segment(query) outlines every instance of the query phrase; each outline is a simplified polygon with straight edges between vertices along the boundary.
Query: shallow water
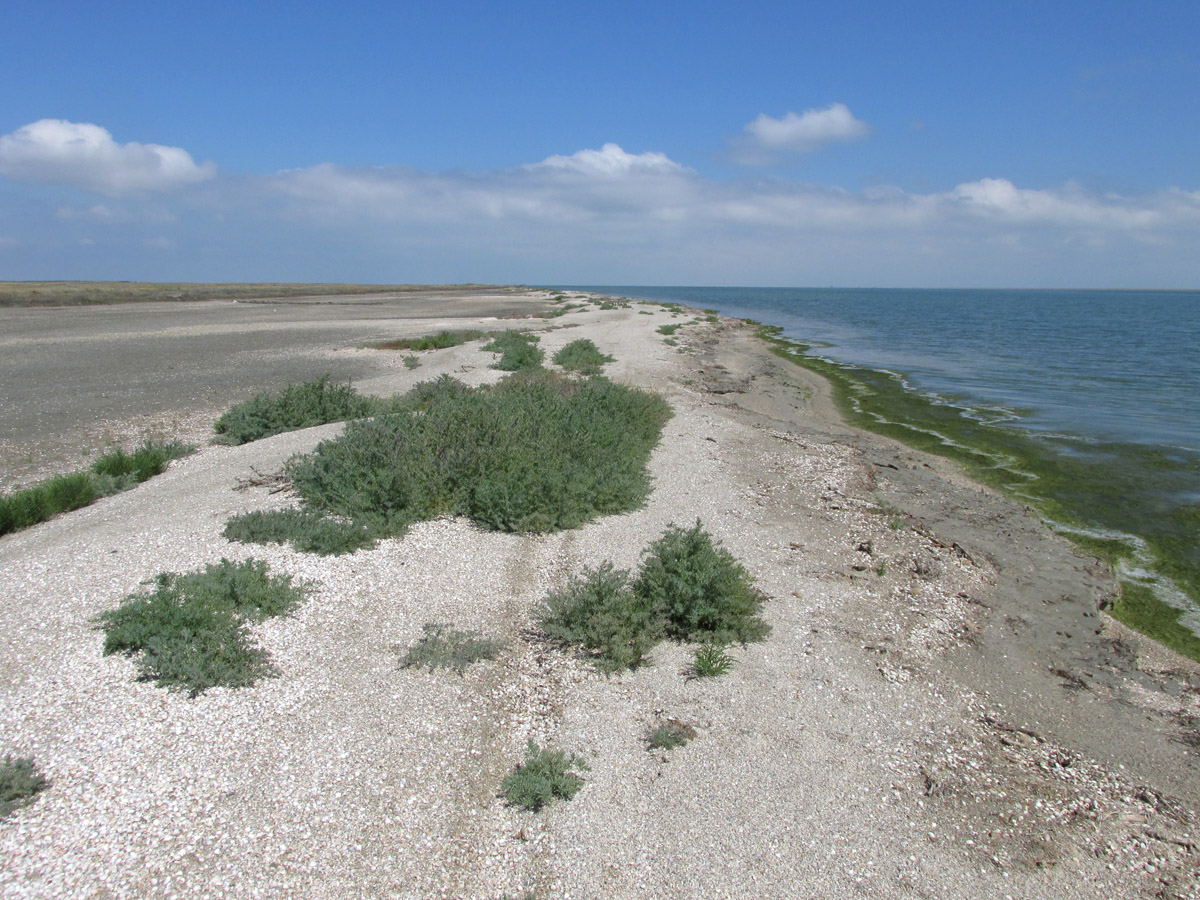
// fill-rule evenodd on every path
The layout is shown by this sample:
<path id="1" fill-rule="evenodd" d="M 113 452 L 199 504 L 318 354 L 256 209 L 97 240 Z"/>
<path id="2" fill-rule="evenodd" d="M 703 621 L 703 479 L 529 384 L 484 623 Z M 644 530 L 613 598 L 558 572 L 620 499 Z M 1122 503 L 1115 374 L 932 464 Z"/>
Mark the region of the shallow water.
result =
<path id="1" fill-rule="evenodd" d="M 949 427 L 957 440 L 988 455 L 1018 460 L 1017 469 L 1038 473 L 1034 479 L 997 477 L 1001 484 L 1036 501 L 1072 528 L 1125 536 L 1130 553 L 1123 575 L 1157 585 L 1160 597 L 1186 610 L 1183 621 L 1200 634 L 1200 325 L 1200 291 L 1048 291 L 734 288 L 605 286 L 586 288 L 612 295 L 681 303 L 781 327 L 783 336 L 804 345 L 808 353 L 848 366 L 847 375 L 875 389 L 874 424 L 900 421 L 926 447 Z"/>

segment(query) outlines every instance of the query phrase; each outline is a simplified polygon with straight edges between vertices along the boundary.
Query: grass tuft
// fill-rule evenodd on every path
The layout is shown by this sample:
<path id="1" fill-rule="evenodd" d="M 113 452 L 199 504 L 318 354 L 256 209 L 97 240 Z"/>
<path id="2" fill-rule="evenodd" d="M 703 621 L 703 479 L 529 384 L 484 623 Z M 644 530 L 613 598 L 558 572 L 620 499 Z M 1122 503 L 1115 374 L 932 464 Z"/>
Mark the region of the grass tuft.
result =
<path id="1" fill-rule="evenodd" d="M 121 606 L 101 615 L 98 620 L 105 632 L 103 655 L 118 653 L 135 657 L 140 676 L 168 688 L 183 690 L 193 697 L 214 686 L 244 687 L 274 672 L 266 652 L 252 645 L 246 623 L 287 613 L 304 599 L 306 587 L 293 585 L 290 576 L 271 576 L 265 562 L 250 560 L 238 564 L 224 559 L 191 574 L 163 573 L 151 582 L 153 588 L 150 593 L 130 595 Z"/>
<path id="2" fill-rule="evenodd" d="M 489 336 L 489 333 L 477 330 L 445 330 L 433 335 L 414 338 L 405 338 L 381 342 L 370 345 L 373 349 L 423 351 L 427 350 L 446 349 Z"/>
<path id="3" fill-rule="evenodd" d="M 685 744 L 696 737 L 697 733 L 694 727 L 677 719 L 667 719 L 650 731 L 646 738 L 649 749 L 668 750 L 675 749 Z"/>
<path id="4" fill-rule="evenodd" d="M 261 393 L 232 407 L 215 421 L 214 429 L 225 443 L 241 444 L 293 430 L 369 416 L 377 410 L 377 402 L 362 396 L 350 385 L 332 385 L 327 375 L 315 381 L 288 386 L 278 393 Z"/>
<path id="5" fill-rule="evenodd" d="M 600 372 L 603 365 L 614 361 L 614 357 L 601 353 L 594 343 L 587 338 L 574 341 L 565 346 L 554 355 L 553 361 L 558 365 L 567 370 L 580 372 L 585 375 L 594 375 Z"/>
<path id="6" fill-rule="evenodd" d="M 702 678 L 717 677 L 729 671 L 733 663 L 733 659 L 725 649 L 725 645 L 717 643 L 704 643 L 697 648 L 694 655 L 692 667 L 692 672 L 695 677 Z"/>
<path id="7" fill-rule="evenodd" d="M 16 532 L 48 520 L 56 515 L 87 506 L 100 498 L 127 490 L 165 470 L 168 463 L 191 452 L 192 448 L 176 441 L 160 442 L 148 440 L 128 455 L 119 448 L 98 458 L 88 470 L 52 477 L 27 488 L 0 496 L 0 535 Z"/>
<path id="8" fill-rule="evenodd" d="M 537 812 L 556 799 L 568 800 L 574 797 L 584 783 L 583 778 L 573 770 L 588 771 L 586 761 L 577 755 L 540 748 L 530 739 L 527 746 L 525 761 L 514 769 L 504 780 L 501 786 L 501 792 L 509 804 Z"/>
<path id="9" fill-rule="evenodd" d="M 401 662 L 402 667 L 452 668 L 461 675 L 471 664 L 485 660 L 493 660 L 504 648 L 503 642 L 485 638 L 475 632 L 458 630 L 443 624 L 426 624 L 423 628 L 423 635 L 406 653 Z"/>
<path id="10" fill-rule="evenodd" d="M 48 782 L 38 770 L 32 758 L 23 758 L 6 755 L 0 766 L 0 819 L 5 818 L 17 809 L 31 802 L 36 795 L 48 787 Z"/>

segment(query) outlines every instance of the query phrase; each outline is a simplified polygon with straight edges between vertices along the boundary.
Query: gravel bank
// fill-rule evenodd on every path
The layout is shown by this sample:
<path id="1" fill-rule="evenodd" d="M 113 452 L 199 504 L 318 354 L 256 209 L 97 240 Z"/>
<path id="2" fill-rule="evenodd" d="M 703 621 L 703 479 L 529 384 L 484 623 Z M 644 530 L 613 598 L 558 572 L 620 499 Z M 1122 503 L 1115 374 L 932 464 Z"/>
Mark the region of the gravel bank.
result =
<path id="1" fill-rule="evenodd" d="M 547 354 L 581 336 L 615 356 L 609 376 L 664 392 L 676 410 L 652 462 L 656 488 L 646 508 L 553 536 L 497 535 L 451 518 L 422 524 L 371 551 L 331 559 L 225 542 L 220 531 L 230 514 L 290 502 L 264 488 L 236 489 L 251 472 L 270 472 L 339 429 L 332 425 L 236 447 L 206 447 L 139 488 L 0 541 L 5 636 L 0 645 L 1 751 L 34 756 L 52 786 L 0 825 L 0 893 L 11 898 L 317 897 L 476 898 L 954 897 L 1119 898 L 1200 896 L 1195 840 L 1197 667 L 1156 651 L 1095 613 L 1112 581 L 1026 515 L 936 461 L 845 427 L 830 409 L 821 384 L 772 357 L 741 322 L 686 324 L 669 347 L 655 328 L 690 318 L 636 308 L 569 313 L 541 338 Z M 734 668 L 720 679 L 689 679 L 690 648 L 663 643 L 645 669 L 610 677 L 537 638 L 529 612 L 552 585 L 606 559 L 630 568 L 666 525 L 699 519 L 744 563 L 767 595 L 768 640 L 733 650 Z M 102 656 L 93 618 L 156 574 L 249 555 L 315 585 L 299 611 L 255 628 L 280 673 L 248 690 L 212 690 L 193 700 L 137 681 L 129 660 Z M 507 807 L 497 791 L 530 738 L 588 758 L 587 783 L 575 799 L 534 814 Z M 476 344 L 422 354 L 422 367 L 406 370 L 397 354 L 345 348 L 372 371 L 358 387 L 385 395 L 446 371 L 475 384 L 498 376 Z M 399 668 L 399 657 L 431 621 L 474 629 L 507 642 L 501 657 L 458 674 Z M 690 723 L 698 737 L 675 751 L 648 751 L 645 734 L 666 717 Z M 1064 638 L 1052 624 L 1070 614 L 1089 628 Z"/>

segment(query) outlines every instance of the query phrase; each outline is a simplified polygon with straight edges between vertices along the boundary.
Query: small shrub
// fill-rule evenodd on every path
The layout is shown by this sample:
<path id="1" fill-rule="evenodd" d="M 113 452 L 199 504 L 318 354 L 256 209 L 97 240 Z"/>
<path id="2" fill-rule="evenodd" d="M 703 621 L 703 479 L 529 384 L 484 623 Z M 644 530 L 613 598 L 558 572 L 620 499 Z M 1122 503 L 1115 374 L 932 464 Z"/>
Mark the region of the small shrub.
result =
<path id="1" fill-rule="evenodd" d="M 401 662 L 402 667 L 452 668 L 461 675 L 472 663 L 495 659 L 504 646 L 501 642 L 481 637 L 477 632 L 455 630 L 450 625 L 428 624 L 423 627 L 423 635 L 406 653 Z"/>
<path id="2" fill-rule="evenodd" d="M 405 367 L 411 370 L 421 365 L 420 358 L 414 355 L 407 355 L 403 357 L 403 363 Z"/>
<path id="3" fill-rule="evenodd" d="M 552 359 L 555 363 L 565 369 L 579 372 L 586 375 L 599 374 L 602 366 L 614 361 L 614 357 L 601 353 L 592 340 L 584 338 L 571 342 L 558 351 Z"/>
<path id="4" fill-rule="evenodd" d="M 733 661 L 732 657 L 727 653 L 724 645 L 716 643 L 704 643 L 696 649 L 693 660 L 692 671 L 695 676 L 701 678 L 716 677 L 726 673 L 732 667 Z"/>
<path id="5" fill-rule="evenodd" d="M 677 719 L 667 719 L 652 730 L 646 738 L 649 749 L 671 750 L 682 746 L 694 738 L 697 733 L 694 727 Z"/>
<path id="6" fill-rule="evenodd" d="M 283 510 L 253 511 L 235 516 L 226 523 L 223 534 L 226 539 L 234 542 L 267 544 L 274 543 L 287 543 L 300 552 L 309 552 L 321 555 L 336 555 L 374 547 L 378 539 L 365 525 L 352 521 L 330 517 L 308 508 L 292 508 Z"/>
<path id="7" fill-rule="evenodd" d="M 225 559 L 200 571 L 185 574 L 163 573 L 153 580 L 151 593 L 130 595 L 121 606 L 98 617 L 105 632 L 103 655 L 119 653 L 135 657 L 140 676 L 169 688 L 185 690 L 193 697 L 214 686 L 242 687 L 274 672 L 266 653 L 251 644 L 246 623 L 286 613 L 303 600 L 307 588 L 293 585 L 290 576 L 270 576 L 266 563 L 252 560 L 236 564 Z"/>
<path id="8" fill-rule="evenodd" d="M 536 346 L 539 339 L 536 335 L 514 331 L 505 331 L 495 336 L 493 340 L 481 348 L 485 351 L 500 354 L 500 358 L 493 364 L 493 368 L 505 371 L 528 371 L 541 368 L 545 352 Z M 555 313 L 561 315 L 562 310 Z"/>
<path id="9" fill-rule="evenodd" d="M 698 520 L 693 528 L 684 529 L 671 524 L 662 536 L 647 549 L 633 589 L 639 598 L 660 610 L 666 620 L 668 636 L 680 640 L 698 640 L 704 642 L 743 642 L 763 639 L 770 627 L 758 616 L 764 599 L 754 588 L 747 573 L 734 557 L 708 534 Z"/>
<path id="10" fill-rule="evenodd" d="M 535 616 L 540 628 L 551 640 L 584 647 L 595 655 L 597 666 L 606 672 L 639 666 L 664 633 L 660 614 L 649 604 L 638 599 L 631 590 L 629 571 L 616 569 L 607 560 L 596 569 L 586 569 L 560 589 L 547 595 Z"/>
<path id="11" fill-rule="evenodd" d="M 569 800 L 574 797 L 584 783 L 583 778 L 571 769 L 587 771 L 589 767 L 581 757 L 563 752 L 539 749 L 531 739 L 527 746 L 525 761 L 514 769 L 503 781 L 501 791 L 508 803 L 536 812 L 543 808 L 555 799 Z"/>
<path id="12" fill-rule="evenodd" d="M 673 323 L 671 324 L 665 324 L 660 326 L 655 330 L 659 333 L 668 336 L 674 335 L 681 326 L 682 323 Z"/>
<path id="13" fill-rule="evenodd" d="M 232 407 L 215 421 L 214 429 L 226 443 L 241 444 L 289 431 L 369 416 L 376 411 L 377 402 L 359 395 L 352 385 L 332 385 L 327 375 L 315 381 L 289 386 L 277 393 L 261 393 Z"/>
<path id="14" fill-rule="evenodd" d="M 39 771 L 31 758 L 23 758 L 6 755 L 0 766 L 0 819 L 4 818 L 19 808 L 31 802 L 34 797 L 48 786 L 48 782 Z"/>

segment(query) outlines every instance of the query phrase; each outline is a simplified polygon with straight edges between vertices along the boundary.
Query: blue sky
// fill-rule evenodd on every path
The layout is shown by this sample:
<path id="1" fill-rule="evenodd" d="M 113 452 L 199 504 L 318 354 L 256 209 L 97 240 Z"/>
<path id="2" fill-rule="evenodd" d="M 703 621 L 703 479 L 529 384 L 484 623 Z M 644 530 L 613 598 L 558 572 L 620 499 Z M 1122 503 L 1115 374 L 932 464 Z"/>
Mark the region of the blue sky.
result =
<path id="1" fill-rule="evenodd" d="M 964 2 L 720 3 L 322 3 L 90 4 L 8 0 L 0 74 L 0 279 L 275 280 L 341 281 L 1200 288 L 1200 5 L 1194 2 Z"/>

